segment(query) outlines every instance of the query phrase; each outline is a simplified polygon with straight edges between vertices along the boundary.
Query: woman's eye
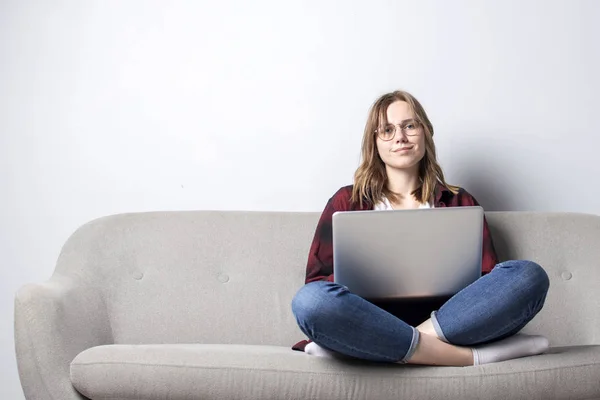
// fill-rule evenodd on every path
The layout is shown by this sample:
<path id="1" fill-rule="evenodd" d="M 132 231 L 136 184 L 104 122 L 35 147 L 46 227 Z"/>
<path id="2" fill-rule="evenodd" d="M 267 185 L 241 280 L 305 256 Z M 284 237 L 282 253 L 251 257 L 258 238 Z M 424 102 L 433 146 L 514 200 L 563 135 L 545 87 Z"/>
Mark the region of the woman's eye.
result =
<path id="1" fill-rule="evenodd" d="M 410 130 L 415 129 L 415 125 L 411 123 L 412 124 L 407 124 L 405 127 L 405 128 Z"/>

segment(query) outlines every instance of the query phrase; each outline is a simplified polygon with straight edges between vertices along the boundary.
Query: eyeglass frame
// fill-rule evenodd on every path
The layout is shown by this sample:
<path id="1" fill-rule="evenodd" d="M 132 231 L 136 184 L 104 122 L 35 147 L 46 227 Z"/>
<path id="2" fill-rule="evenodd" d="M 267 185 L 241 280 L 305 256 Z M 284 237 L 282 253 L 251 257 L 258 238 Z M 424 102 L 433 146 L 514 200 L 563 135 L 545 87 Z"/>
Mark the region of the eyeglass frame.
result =
<path id="1" fill-rule="evenodd" d="M 394 139 L 398 131 L 399 130 L 407 136 L 415 136 L 419 134 L 419 131 L 409 135 L 406 131 L 406 125 L 413 124 L 415 125 L 415 131 L 423 127 L 423 126 L 418 120 L 413 118 L 413 119 L 406 120 L 399 124 L 393 124 L 389 123 L 383 126 L 384 129 L 390 126 L 394 126 L 394 133 L 389 139 L 385 139 L 381 138 L 380 133 L 379 135 L 380 127 L 373 132 L 383 141 L 390 141 Z"/>

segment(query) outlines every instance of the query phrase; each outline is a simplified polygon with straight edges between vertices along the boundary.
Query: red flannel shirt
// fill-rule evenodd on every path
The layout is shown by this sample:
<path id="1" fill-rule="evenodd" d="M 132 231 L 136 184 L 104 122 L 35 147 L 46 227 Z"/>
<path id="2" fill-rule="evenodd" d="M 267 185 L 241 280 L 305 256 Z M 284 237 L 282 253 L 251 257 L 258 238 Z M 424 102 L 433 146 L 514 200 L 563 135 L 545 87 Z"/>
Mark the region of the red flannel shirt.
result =
<path id="1" fill-rule="evenodd" d="M 322 280 L 334 282 L 333 266 L 332 214 L 338 211 L 360 211 L 373 209 L 373 204 L 363 204 L 363 208 L 356 204 L 350 202 L 353 185 L 340 188 L 328 201 L 318 222 L 309 253 L 306 271 L 305 283 Z M 438 183 L 435 191 L 434 202 L 434 208 L 446 207 L 479 206 L 475 198 L 462 188 L 455 195 L 444 186 Z M 484 216 L 482 256 L 482 274 L 488 274 L 498 262 L 498 260 L 487 222 Z M 308 341 L 303 341 L 292 347 L 296 350 L 303 350 Z"/>

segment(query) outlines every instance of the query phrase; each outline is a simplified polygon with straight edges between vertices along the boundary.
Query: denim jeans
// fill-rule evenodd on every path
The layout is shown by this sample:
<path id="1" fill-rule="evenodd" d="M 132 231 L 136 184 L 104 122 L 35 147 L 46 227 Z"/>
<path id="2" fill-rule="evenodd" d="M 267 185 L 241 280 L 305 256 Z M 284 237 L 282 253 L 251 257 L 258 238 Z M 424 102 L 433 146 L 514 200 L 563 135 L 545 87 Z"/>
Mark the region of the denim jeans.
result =
<path id="1" fill-rule="evenodd" d="M 418 330 L 387 310 L 350 292 L 347 287 L 332 282 L 318 281 L 305 284 L 295 296 L 292 302 L 292 311 L 301 330 L 308 338 L 323 347 L 351 357 L 378 362 L 406 362 L 412 357 L 420 338 Z M 479 345 L 508 337 L 520 331 L 543 307 L 549 286 L 549 279 L 543 268 L 531 261 L 514 260 L 498 264 L 491 272 L 471 284 L 450 298 L 437 309 L 426 310 L 440 339 L 452 344 L 463 346 Z"/>

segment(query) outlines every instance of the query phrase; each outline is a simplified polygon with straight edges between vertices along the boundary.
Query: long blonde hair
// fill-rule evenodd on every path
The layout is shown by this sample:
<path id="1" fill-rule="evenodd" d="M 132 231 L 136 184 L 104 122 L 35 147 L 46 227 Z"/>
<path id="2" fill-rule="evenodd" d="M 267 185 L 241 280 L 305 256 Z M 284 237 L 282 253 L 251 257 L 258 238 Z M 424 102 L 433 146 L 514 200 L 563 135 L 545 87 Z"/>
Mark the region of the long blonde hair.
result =
<path id="1" fill-rule="evenodd" d="M 363 135 L 361 155 L 361 163 L 355 173 L 351 201 L 363 208 L 365 201 L 373 205 L 383 200 L 384 196 L 391 201 L 398 201 L 398 196 L 390 191 L 387 186 L 387 175 L 385 165 L 377 152 L 376 139 L 376 130 L 387 122 L 387 109 L 393 102 L 402 101 L 408 103 L 418 123 L 422 126 L 425 142 L 425 153 L 419 165 L 419 176 L 421 184 L 412 194 L 419 202 L 424 203 L 433 199 L 437 184 L 440 183 L 453 193 L 458 193 L 459 188 L 446 183 L 442 169 L 437 160 L 435 145 L 433 139 L 434 129 L 424 109 L 415 97 L 407 92 L 398 90 L 383 95 L 374 102 L 370 110 Z"/>

